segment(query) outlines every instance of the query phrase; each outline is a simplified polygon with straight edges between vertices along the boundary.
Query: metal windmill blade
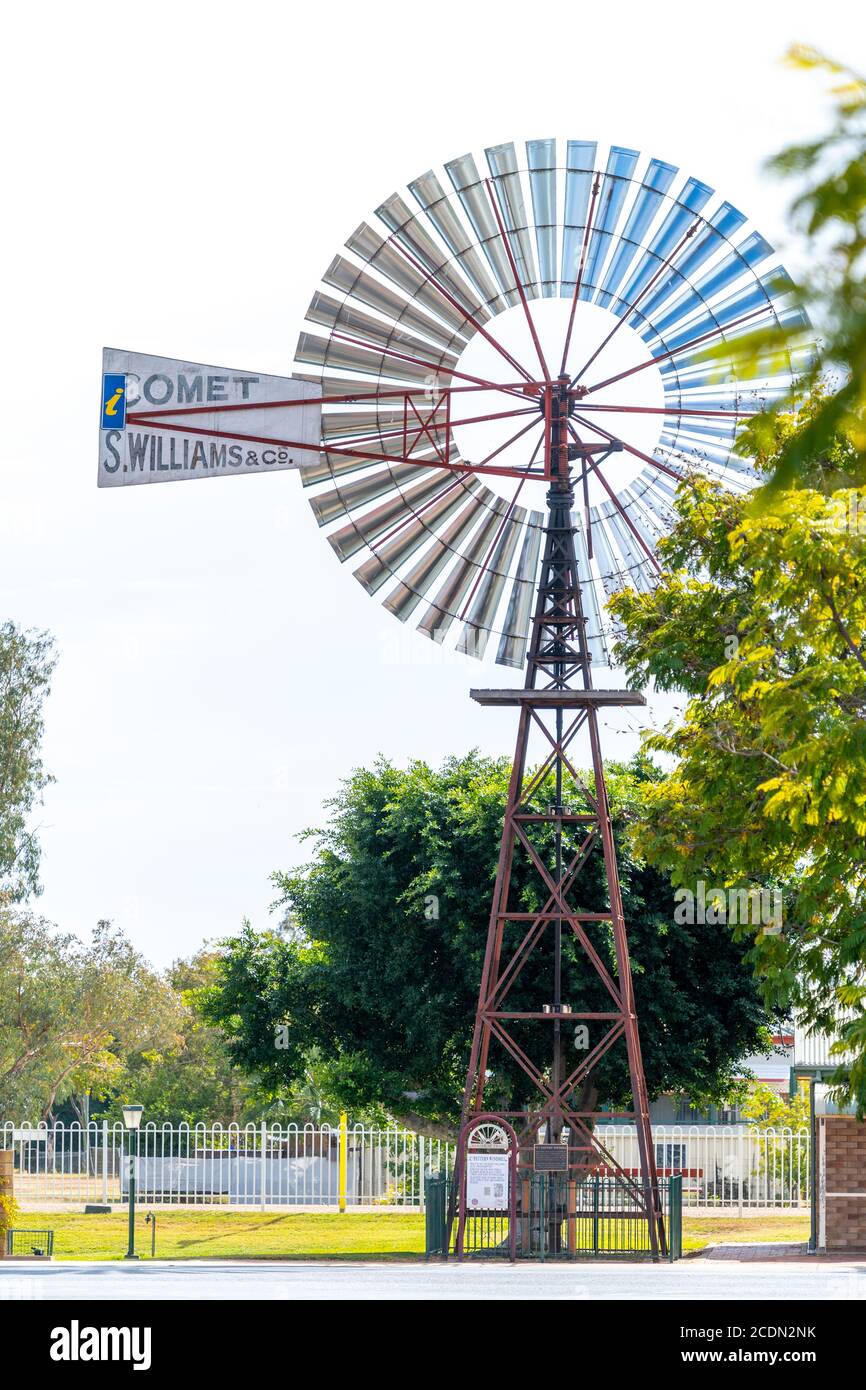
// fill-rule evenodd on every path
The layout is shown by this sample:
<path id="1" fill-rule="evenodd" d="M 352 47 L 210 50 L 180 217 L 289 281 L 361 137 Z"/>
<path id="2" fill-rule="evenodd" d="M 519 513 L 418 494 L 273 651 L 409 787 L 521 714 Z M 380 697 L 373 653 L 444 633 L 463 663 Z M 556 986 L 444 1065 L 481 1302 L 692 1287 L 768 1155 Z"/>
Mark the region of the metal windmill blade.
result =
<path id="1" fill-rule="evenodd" d="M 627 585 L 643 590 L 655 582 L 655 543 L 669 526 L 675 489 L 685 475 L 696 470 L 739 490 L 752 484 L 750 463 L 732 451 L 738 424 L 786 388 L 797 362 L 750 381 L 705 354 L 751 327 L 802 320 L 771 247 L 738 209 L 668 163 L 619 146 L 603 149 L 590 141 L 541 139 L 466 154 L 422 175 L 384 201 L 331 262 L 307 312 L 296 353 L 296 375 L 319 386 L 323 403 L 321 452 L 300 465 L 314 512 L 339 557 L 396 618 L 463 652 L 522 668 L 540 562 L 551 385 L 567 386 L 576 503 L 576 544 L 592 660 L 610 661 L 608 596 Z"/>

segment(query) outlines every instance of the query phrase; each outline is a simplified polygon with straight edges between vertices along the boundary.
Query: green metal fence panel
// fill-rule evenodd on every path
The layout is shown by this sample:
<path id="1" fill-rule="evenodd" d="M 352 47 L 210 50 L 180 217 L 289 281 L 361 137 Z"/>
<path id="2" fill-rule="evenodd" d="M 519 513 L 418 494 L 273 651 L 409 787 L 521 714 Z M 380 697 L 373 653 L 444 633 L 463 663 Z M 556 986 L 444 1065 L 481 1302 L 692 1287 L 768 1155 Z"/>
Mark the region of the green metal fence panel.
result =
<path id="1" fill-rule="evenodd" d="M 668 1217 L 667 1230 L 670 1262 L 682 1258 L 682 1176 L 672 1176 L 668 1181 Z"/>
<path id="2" fill-rule="evenodd" d="M 425 1250 L 428 1258 L 433 1255 L 442 1255 L 446 1254 L 447 1236 L 447 1184 L 444 1175 L 430 1175 L 425 1182 Z"/>
<path id="3" fill-rule="evenodd" d="M 46 1229 L 24 1228 L 7 1228 L 6 1235 L 6 1256 L 30 1256 L 53 1257 L 54 1231 Z"/>
<path id="4" fill-rule="evenodd" d="M 581 1180 L 562 1173 L 539 1174 L 518 1171 L 516 1257 L 541 1261 L 590 1258 L 652 1258 L 649 1227 L 640 1184 L 616 1178 L 589 1176 Z M 467 1258 L 509 1258 L 510 1220 L 505 1212 L 467 1212 L 464 1228 L 463 1255 Z M 682 1258 L 682 1178 L 675 1177 L 658 1180 L 667 1238 L 666 1257 L 672 1260 Z M 439 1240 L 445 1241 L 437 1226 L 432 1236 L 428 1225 L 428 1253 L 439 1252 Z M 454 1230 L 449 1253 L 454 1254 Z M 443 1191 L 443 1210 L 447 1202 L 447 1194 Z"/>

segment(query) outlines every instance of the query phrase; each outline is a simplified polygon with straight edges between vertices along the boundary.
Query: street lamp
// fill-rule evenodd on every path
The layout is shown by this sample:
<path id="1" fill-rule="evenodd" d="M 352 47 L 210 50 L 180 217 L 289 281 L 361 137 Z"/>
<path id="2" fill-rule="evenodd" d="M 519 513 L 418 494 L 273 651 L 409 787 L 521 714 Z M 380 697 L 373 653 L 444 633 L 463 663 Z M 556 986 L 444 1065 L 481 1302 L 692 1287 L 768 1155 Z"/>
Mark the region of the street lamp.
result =
<path id="1" fill-rule="evenodd" d="M 138 1136 L 144 1107 L 135 1103 L 122 1106 L 124 1124 L 130 1136 L 129 1143 L 129 1180 L 128 1184 L 129 1206 L 128 1247 L 125 1258 L 138 1260 L 139 1256 L 135 1252 L 135 1225 L 136 1163 L 138 1152 Z M 132 1152 L 132 1134 L 135 1134 L 135 1156 Z"/>

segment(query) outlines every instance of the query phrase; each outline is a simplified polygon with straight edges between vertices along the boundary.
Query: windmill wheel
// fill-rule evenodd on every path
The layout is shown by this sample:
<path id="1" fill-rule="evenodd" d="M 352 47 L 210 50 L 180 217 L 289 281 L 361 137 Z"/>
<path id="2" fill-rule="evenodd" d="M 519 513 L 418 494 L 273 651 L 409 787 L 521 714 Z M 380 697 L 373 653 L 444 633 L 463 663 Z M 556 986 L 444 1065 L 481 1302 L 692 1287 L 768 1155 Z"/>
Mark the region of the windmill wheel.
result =
<path id="1" fill-rule="evenodd" d="M 595 663 L 609 662 L 611 627 L 605 600 L 621 587 L 650 588 L 658 571 L 654 545 L 670 525 L 675 487 L 695 470 L 741 491 L 754 480 L 750 462 L 732 451 L 738 424 L 786 389 L 799 361 L 746 380 L 723 358 L 724 343 L 748 329 L 806 320 L 790 300 L 790 283 L 768 244 L 738 209 L 668 163 L 616 145 L 600 153 L 595 143 L 546 139 L 492 147 L 425 173 L 388 199 L 347 240 L 310 303 L 296 352 L 296 375 L 318 384 L 323 400 L 321 453 L 300 468 L 310 503 L 336 554 L 395 617 L 461 652 L 522 668 L 540 564 L 544 495 L 550 482 L 549 427 L 551 389 L 567 390 L 577 550 L 590 652 Z"/>

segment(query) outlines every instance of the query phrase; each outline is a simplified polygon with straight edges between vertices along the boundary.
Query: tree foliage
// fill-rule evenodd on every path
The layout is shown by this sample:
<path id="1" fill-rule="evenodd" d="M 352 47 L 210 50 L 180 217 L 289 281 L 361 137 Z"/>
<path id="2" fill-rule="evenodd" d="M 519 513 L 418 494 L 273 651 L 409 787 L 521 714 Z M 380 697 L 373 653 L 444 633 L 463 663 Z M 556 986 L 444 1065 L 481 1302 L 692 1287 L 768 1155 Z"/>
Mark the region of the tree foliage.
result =
<path id="1" fill-rule="evenodd" d="M 790 1096 L 782 1094 L 765 1084 L 755 1085 L 739 1107 L 742 1119 L 761 1128 L 783 1129 L 788 1128 L 794 1131 L 810 1130 L 810 1110 L 808 1098 L 800 1091 L 796 1091 Z"/>
<path id="2" fill-rule="evenodd" d="M 786 895 L 783 932 L 758 936 L 751 951 L 773 1005 L 795 1009 L 806 1026 L 834 1030 L 840 1010 L 852 1011 L 841 1035 L 856 1055 L 852 1066 L 836 1075 L 843 1094 L 866 1104 L 866 862 L 866 537 L 855 520 L 866 505 L 866 488 L 824 493 L 812 487 L 779 493 L 772 509 L 760 512 L 706 480 L 679 488 L 676 525 L 659 547 L 665 572 L 653 594 L 620 593 L 610 607 L 625 629 L 617 650 L 633 684 L 683 690 L 690 697 L 682 720 L 647 738 L 648 747 L 676 759 L 671 775 L 648 787 L 634 842 L 639 852 L 678 883 L 692 887 L 700 878 L 725 886 L 780 885 Z"/>
<path id="3" fill-rule="evenodd" d="M 53 640 L 45 633 L 23 631 L 10 622 L 0 623 L 0 904 L 20 901 L 37 892 L 40 855 L 38 841 L 30 825 L 32 813 L 50 779 L 44 770 L 40 754 L 40 747 L 43 731 L 43 701 L 48 691 L 55 662 Z"/>
<path id="4" fill-rule="evenodd" d="M 794 67 L 832 75 L 834 114 L 829 131 L 777 155 L 769 168 L 800 186 L 792 208 L 793 224 L 808 240 L 810 271 L 793 294 L 814 325 L 821 351 L 804 358 L 801 332 L 794 320 L 723 345 L 713 355 L 738 359 L 746 375 L 762 376 L 769 361 L 792 354 L 800 373 L 792 388 L 741 430 L 736 446 L 768 480 L 756 507 L 697 480 L 680 488 L 674 532 L 661 546 L 665 572 L 654 595 L 620 594 L 611 607 L 625 627 L 619 651 L 633 682 L 683 690 L 690 697 L 684 718 L 648 741 L 677 761 L 670 776 L 650 790 L 635 842 L 650 861 L 685 885 L 707 876 L 724 885 L 783 884 L 788 898 L 784 933 L 758 939 L 753 953 L 770 1001 L 795 1008 L 806 1027 L 839 1032 L 839 1055 L 849 1050 L 853 1060 L 836 1072 L 838 1095 L 866 1110 L 866 922 L 862 844 L 866 826 L 866 609 L 866 80 L 814 50 L 800 45 L 788 55 Z"/>
<path id="5" fill-rule="evenodd" d="M 30 1120 L 37 1115 L 47 1118 L 58 1101 L 87 1092 L 105 1093 L 121 1072 L 126 1053 L 168 1046 L 176 1037 L 179 1018 L 176 998 L 117 929 L 107 922 L 100 922 L 87 945 L 28 913 L 0 907 L 0 1116 Z"/>
<path id="6" fill-rule="evenodd" d="M 115 1077 L 100 1109 L 100 1117 L 120 1118 L 123 1103 L 133 1101 L 143 1105 L 148 1119 L 160 1124 L 245 1123 L 266 1119 L 272 1122 L 321 1124 L 339 1119 L 328 1085 L 328 1073 L 314 1053 L 306 1057 L 294 1083 L 274 1088 L 254 1073 L 243 1072 L 233 1063 L 223 1032 L 203 1016 L 199 1003 L 215 982 L 219 958 L 216 951 L 206 946 L 190 958 L 174 961 L 161 980 L 175 996 L 178 1016 L 176 1036 L 168 1037 L 163 1047 L 129 1052 Z"/>
<path id="7" fill-rule="evenodd" d="M 212 981 L 215 963 L 214 953 L 205 948 L 189 959 L 175 961 L 164 974 L 160 985 L 174 996 L 176 1014 L 175 1031 L 162 1039 L 163 1045 L 126 1052 L 100 1107 L 100 1117 L 119 1118 L 124 1102 L 142 1103 L 148 1120 L 159 1124 L 234 1123 L 247 1119 L 251 1084 L 232 1064 L 220 1032 L 204 1021 L 195 1006 L 196 995 Z"/>
<path id="8" fill-rule="evenodd" d="M 199 1123 L 242 1124 L 263 1121 L 286 1124 L 336 1124 L 340 1111 L 331 1086 L 330 1069 L 314 1049 L 304 1057 L 297 1073 L 288 1085 L 282 1078 L 263 1079 L 256 1071 L 242 1071 L 233 1061 L 222 1031 L 204 1017 L 200 1004 L 216 981 L 219 955 L 207 945 L 189 959 L 176 960 L 162 976 L 162 984 L 174 994 L 177 1014 L 176 1035 L 166 1036 L 163 1046 L 126 1052 L 96 1108 L 99 1118 L 120 1119 L 124 1102 L 142 1103 L 148 1120 L 158 1124 L 194 1126 Z M 356 1119 L 372 1119 L 378 1116 L 371 1111 L 356 1114 Z"/>
<path id="9" fill-rule="evenodd" d="M 791 49 L 787 60 L 800 71 L 827 72 L 833 80 L 834 115 L 829 130 L 813 140 L 784 149 L 768 163 L 770 172 L 798 183 L 799 190 L 791 209 L 793 226 L 808 239 L 810 270 L 792 292 L 801 309 L 812 320 L 819 351 L 804 354 L 801 321 L 790 315 L 775 327 L 746 334 L 712 354 L 741 364 L 743 376 L 764 376 L 767 364 L 792 355 L 798 374 L 793 388 L 741 430 L 737 447 L 745 456 L 771 462 L 772 489 L 786 488 L 813 477 L 816 459 L 831 463 L 827 455 L 843 455 L 844 472 L 852 483 L 866 484 L 866 79 L 802 44 Z M 796 429 L 791 427 L 790 418 L 806 399 L 812 402 Z"/>
<path id="10" fill-rule="evenodd" d="M 224 1029 L 237 1063 L 283 1085 L 299 1076 L 311 1047 L 327 1062 L 334 1090 L 352 1110 L 380 1102 L 394 1115 L 431 1131 L 452 1126 L 459 1109 L 482 963 L 507 787 L 509 763 L 472 755 L 449 759 L 438 771 L 419 761 L 402 771 L 384 760 L 352 774 L 329 805 L 331 819 L 315 839 L 313 859 L 301 869 L 275 875 L 285 916 L 281 932 L 243 931 L 225 944 L 216 984 L 205 994 L 204 1012 Z M 677 925 L 670 881 L 627 851 L 623 834 L 654 774 L 645 762 L 610 768 L 610 791 L 616 815 L 624 895 L 648 1083 L 652 1092 L 685 1089 L 695 1097 L 714 1098 L 730 1093 L 739 1060 L 762 1046 L 763 1011 L 739 946 L 727 930 Z M 566 945 L 563 990 L 573 1009 L 605 1009 L 604 987 L 571 945 Z M 489 1090 L 490 1102 L 515 1108 L 531 1096 L 523 1073 L 497 1048 Z M 542 952 L 530 959 L 510 997 L 517 1009 L 536 1006 L 550 991 L 550 955 Z M 593 1078 L 602 1099 L 618 1104 L 629 1095 L 624 1048 L 614 1047 Z M 607 906 L 601 857 L 592 857 L 579 882 L 583 910 L 602 911 Z M 541 909 L 537 878 L 517 856 L 512 899 L 524 910 Z M 609 926 L 596 924 L 593 942 L 614 970 Z"/>
<path id="11" fill-rule="evenodd" d="M 762 1136 L 758 1139 L 758 1173 L 771 1178 L 775 1192 L 792 1195 L 795 1188 L 805 1196 L 810 1170 L 810 1107 L 806 1095 L 797 1090 L 790 1096 L 780 1094 L 764 1083 L 753 1088 L 740 1107 L 741 1117 L 757 1127 Z M 791 1131 L 786 1141 L 780 1143 L 777 1136 L 787 1130 Z"/>

